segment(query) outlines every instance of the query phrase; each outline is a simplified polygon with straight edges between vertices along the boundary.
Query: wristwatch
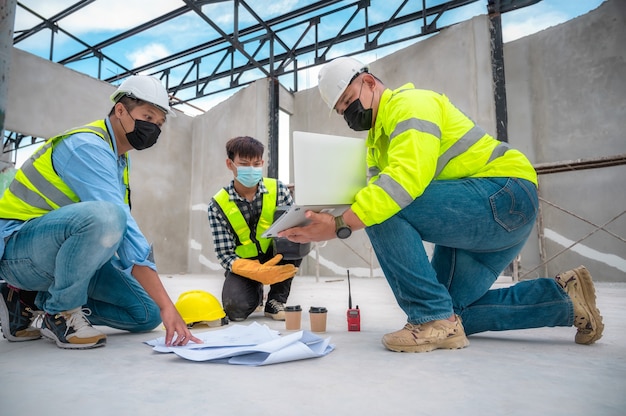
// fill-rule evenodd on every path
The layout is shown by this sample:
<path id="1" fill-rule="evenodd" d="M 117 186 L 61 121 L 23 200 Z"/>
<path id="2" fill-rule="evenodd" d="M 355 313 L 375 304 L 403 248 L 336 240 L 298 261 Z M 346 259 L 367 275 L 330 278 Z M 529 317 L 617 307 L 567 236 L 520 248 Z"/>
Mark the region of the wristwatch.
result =
<path id="1" fill-rule="evenodd" d="M 342 215 L 335 217 L 335 226 L 336 236 L 340 239 L 345 239 L 349 237 L 352 233 L 350 226 L 346 224 L 344 220 Z"/>

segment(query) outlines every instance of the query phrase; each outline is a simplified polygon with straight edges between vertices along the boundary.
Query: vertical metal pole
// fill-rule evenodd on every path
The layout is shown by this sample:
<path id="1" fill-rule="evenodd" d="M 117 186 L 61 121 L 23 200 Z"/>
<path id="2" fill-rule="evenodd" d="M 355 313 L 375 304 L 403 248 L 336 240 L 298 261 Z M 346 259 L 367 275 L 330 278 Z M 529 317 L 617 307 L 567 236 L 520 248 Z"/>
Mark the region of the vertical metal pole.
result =
<path id="1" fill-rule="evenodd" d="M 268 167 L 268 176 L 272 178 L 278 178 L 279 163 L 278 154 L 279 128 L 279 82 L 275 72 L 274 63 L 274 39 L 270 37 L 270 57 L 269 69 L 270 73 L 269 84 L 269 123 L 268 146 L 268 156 L 269 160 Z"/>
<path id="2" fill-rule="evenodd" d="M 15 16 L 17 0 L 0 0 L 0 134 L 4 143 L 4 133 L 5 117 L 8 99 L 8 86 L 13 44 L 12 40 L 13 36 Z M 6 155 L 0 154 L 2 161 L 0 164 L 0 170 L 4 169 L 9 159 L 5 159 Z"/>
<path id="3" fill-rule="evenodd" d="M 278 159 L 279 113 L 279 82 L 274 76 L 269 79 L 269 120 L 268 155 L 268 177 L 274 178 L 278 178 Z"/>
<path id="4" fill-rule="evenodd" d="M 500 0 L 489 0 L 488 7 L 490 21 L 491 51 L 492 68 L 494 85 L 494 97 L 496 116 L 496 127 L 497 139 L 504 142 L 508 142 L 508 122 L 506 92 L 505 73 L 503 51 L 502 29 Z"/>

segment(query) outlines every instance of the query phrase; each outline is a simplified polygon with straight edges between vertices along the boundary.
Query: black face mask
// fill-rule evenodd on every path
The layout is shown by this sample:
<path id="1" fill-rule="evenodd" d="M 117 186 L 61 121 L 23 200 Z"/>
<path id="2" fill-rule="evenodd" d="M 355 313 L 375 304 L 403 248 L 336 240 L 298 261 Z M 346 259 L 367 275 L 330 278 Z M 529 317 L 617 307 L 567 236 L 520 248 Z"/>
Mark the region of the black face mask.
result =
<path id="1" fill-rule="evenodd" d="M 343 116 L 348 125 L 352 130 L 357 131 L 361 131 L 370 130 L 372 123 L 372 108 L 365 110 L 360 100 L 361 99 L 357 99 L 349 105 L 344 112 Z"/>
<path id="2" fill-rule="evenodd" d="M 372 116 L 373 112 L 372 107 L 374 96 L 372 94 L 372 102 L 369 109 L 364 109 L 360 99 L 361 94 L 364 82 L 362 81 L 359 93 L 359 97 L 347 107 L 343 114 L 344 119 L 352 130 L 357 131 L 361 131 L 370 130 L 372 123 Z"/>
<path id="3" fill-rule="evenodd" d="M 153 123 L 141 120 L 135 120 L 135 127 L 133 131 L 126 133 L 126 137 L 133 148 L 137 150 L 144 150 L 154 145 L 157 141 L 161 131 L 159 127 Z"/>

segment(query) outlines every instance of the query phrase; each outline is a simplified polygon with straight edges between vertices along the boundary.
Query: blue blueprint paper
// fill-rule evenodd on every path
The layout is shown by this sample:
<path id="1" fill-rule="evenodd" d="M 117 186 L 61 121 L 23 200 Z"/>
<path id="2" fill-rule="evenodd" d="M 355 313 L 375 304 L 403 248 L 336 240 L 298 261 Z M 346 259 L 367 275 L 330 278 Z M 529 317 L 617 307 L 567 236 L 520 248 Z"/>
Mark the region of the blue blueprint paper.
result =
<path id="1" fill-rule="evenodd" d="M 281 337 L 278 332 L 270 329 L 266 326 L 254 322 L 248 326 L 238 325 L 233 325 L 228 328 L 200 333 L 193 335 L 203 340 L 204 344 L 193 344 L 177 347 L 167 347 L 164 343 L 164 337 L 159 338 L 145 343 L 152 346 L 154 351 L 165 353 L 173 353 L 184 359 L 199 362 L 203 361 L 256 366 L 274 364 L 305 359 L 321 357 L 328 354 L 334 349 L 334 345 L 330 343 L 330 338 L 324 339 L 308 331 L 300 331 Z"/>

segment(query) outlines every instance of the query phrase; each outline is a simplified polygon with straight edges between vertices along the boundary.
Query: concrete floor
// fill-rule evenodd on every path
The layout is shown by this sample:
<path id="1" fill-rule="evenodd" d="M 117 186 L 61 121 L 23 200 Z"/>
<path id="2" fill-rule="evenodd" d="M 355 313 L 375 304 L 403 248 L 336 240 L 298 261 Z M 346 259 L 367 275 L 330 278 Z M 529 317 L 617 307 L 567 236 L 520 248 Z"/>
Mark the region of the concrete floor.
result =
<path id="1" fill-rule="evenodd" d="M 352 299 L 361 309 L 361 332 L 348 332 L 346 324 L 347 283 L 345 279 L 298 276 L 294 282 L 289 304 L 325 306 L 329 309 L 327 334 L 337 348 L 325 357 L 262 367 L 251 367 L 186 361 L 172 354 L 157 354 L 142 342 L 164 335 L 161 329 L 145 334 L 130 334 L 104 328 L 109 336 L 107 347 L 81 351 L 62 350 L 46 340 L 17 343 L 0 340 L 0 414 L 8 416 L 37 415 L 256 415 L 457 415 L 626 415 L 626 284 L 597 283 L 598 304 L 606 325 L 603 339 L 593 346 L 581 346 L 573 343 L 575 328 L 549 328 L 473 335 L 468 348 L 454 351 L 442 350 L 420 354 L 393 353 L 385 350 L 380 341 L 383 334 L 402 328 L 405 320 L 384 278 L 352 278 Z M 204 289 L 219 297 L 223 277 L 215 275 L 163 275 L 162 280 L 174 300 L 185 290 Z M 255 313 L 245 324 L 255 321 L 278 331 L 285 325 Z M 309 329 L 308 313 L 303 313 L 303 329 Z M 203 326 L 196 331 L 214 330 Z"/>

